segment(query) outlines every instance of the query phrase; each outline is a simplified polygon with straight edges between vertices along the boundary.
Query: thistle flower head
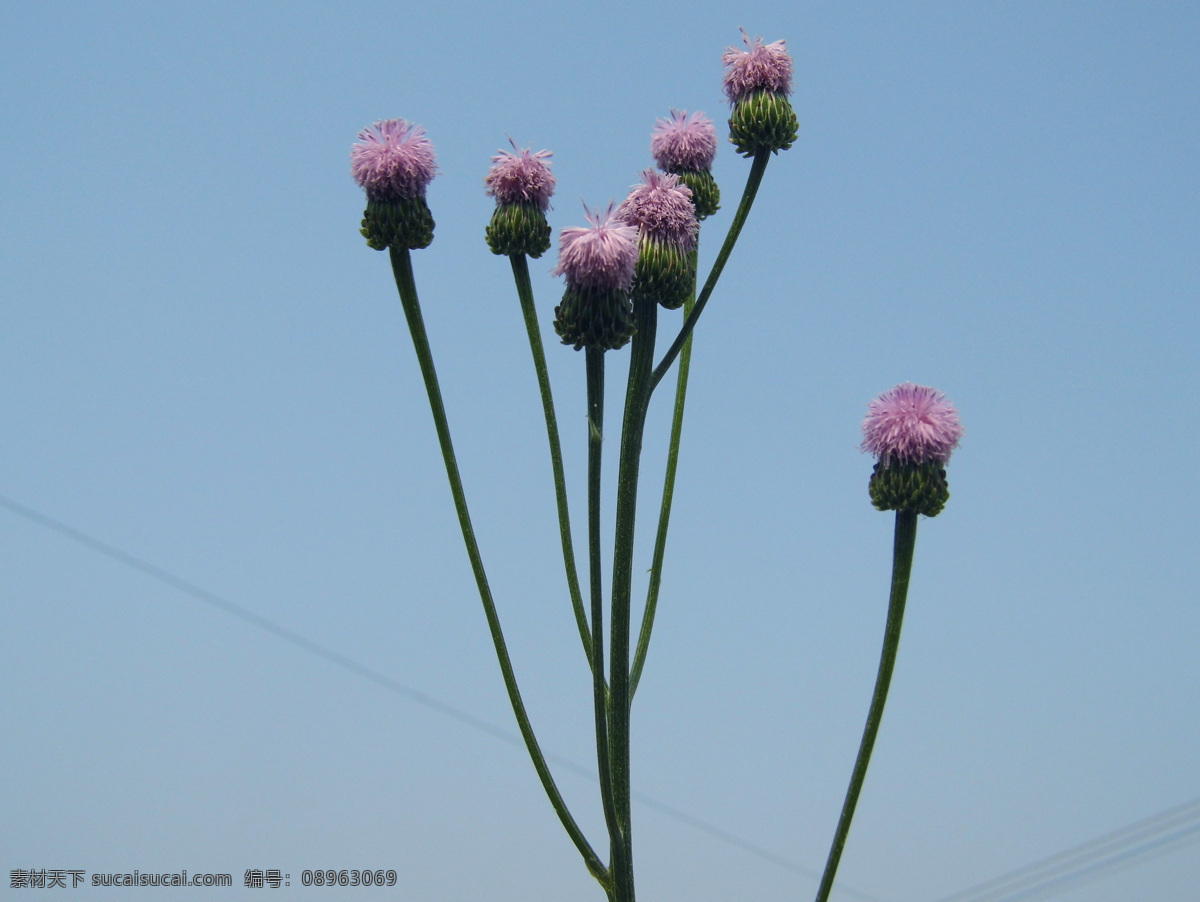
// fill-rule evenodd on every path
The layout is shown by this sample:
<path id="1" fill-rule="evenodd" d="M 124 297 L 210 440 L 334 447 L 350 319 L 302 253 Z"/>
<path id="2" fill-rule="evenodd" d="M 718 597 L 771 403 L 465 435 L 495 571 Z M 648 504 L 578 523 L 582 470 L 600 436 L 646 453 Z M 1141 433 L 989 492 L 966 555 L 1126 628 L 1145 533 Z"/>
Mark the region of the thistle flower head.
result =
<path id="1" fill-rule="evenodd" d="M 869 404 L 867 415 L 862 425 L 864 437 L 861 449 L 876 456 L 884 466 L 892 462 L 920 464 L 933 462 L 943 466 L 961 439 L 963 431 L 958 412 L 943 394 L 932 388 L 905 382 L 890 389 Z"/>
<path id="2" fill-rule="evenodd" d="M 782 40 L 764 44 L 762 38 L 756 36 L 752 41 L 746 31 L 741 28 L 742 38 L 747 50 L 734 47 L 727 48 L 722 57 L 722 61 L 727 70 L 724 76 L 724 89 L 730 104 L 736 104 L 757 90 L 765 90 L 785 96 L 790 94 L 793 69 L 792 59 L 786 50 L 786 42 Z"/>
<path id="3" fill-rule="evenodd" d="M 546 150 L 531 152 L 530 147 L 520 151 L 510 137 L 513 151 L 500 150 L 492 159 L 493 164 L 485 180 L 488 195 L 495 197 L 498 204 L 526 203 L 535 205 L 543 213 L 549 208 L 556 181 L 548 162 L 553 152 Z"/>
<path id="4" fill-rule="evenodd" d="M 717 150 L 717 137 L 713 122 L 702 111 L 690 115 L 686 112 L 671 109 L 670 119 L 659 119 L 652 133 L 650 150 L 659 167 L 666 172 L 676 173 L 682 170 L 710 170 Z"/>
<path id="5" fill-rule="evenodd" d="M 691 251 L 696 245 L 699 227 L 692 201 L 692 191 L 675 176 L 648 169 L 642 173 L 642 184 L 634 186 L 616 214 L 631 226 L 637 226 L 642 234 L 656 240 L 674 244 L 682 250 Z"/>
<path id="6" fill-rule="evenodd" d="M 553 275 L 565 275 L 568 285 L 580 288 L 628 290 L 631 285 L 638 254 L 637 240 L 638 234 L 637 228 L 622 221 L 614 212 L 614 204 L 610 202 L 606 210 L 590 210 L 584 204 L 585 216 L 590 225 L 586 227 L 569 227 L 562 230 L 560 239 L 559 262 L 553 271 Z"/>
<path id="7" fill-rule="evenodd" d="M 351 152 L 351 171 L 354 178 L 365 191 L 369 201 L 396 202 L 424 196 L 427 187 L 437 170 L 433 147 L 421 126 L 411 124 L 402 119 L 380 120 L 360 132 Z"/>

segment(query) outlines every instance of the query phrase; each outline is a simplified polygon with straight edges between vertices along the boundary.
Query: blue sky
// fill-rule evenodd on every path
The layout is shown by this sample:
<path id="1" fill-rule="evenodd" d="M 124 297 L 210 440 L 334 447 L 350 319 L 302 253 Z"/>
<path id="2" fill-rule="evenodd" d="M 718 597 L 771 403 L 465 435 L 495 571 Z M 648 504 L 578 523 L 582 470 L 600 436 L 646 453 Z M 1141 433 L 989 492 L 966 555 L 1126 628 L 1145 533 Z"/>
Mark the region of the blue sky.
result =
<path id="1" fill-rule="evenodd" d="M 487 160 L 507 139 L 555 151 L 554 230 L 583 223 L 581 205 L 619 200 L 649 164 L 649 129 L 674 106 L 723 118 L 720 55 L 743 27 L 792 51 L 800 141 L 771 162 L 756 207 L 697 334 L 677 498 L 654 643 L 634 711 L 634 789 L 795 865 L 784 867 L 643 804 L 634 809 L 639 890 L 644 899 L 811 899 L 834 826 L 873 684 L 886 604 L 892 518 L 870 508 L 858 425 L 871 397 L 903 380 L 938 386 L 959 406 L 968 433 L 950 465 L 951 503 L 920 529 L 909 609 L 891 699 L 839 878 L 878 902 L 930 902 L 1200 795 L 1199 417 L 1200 15 L 1191 3 L 615 4 L 594 7 L 446 4 L 10 4 L 0 11 L 0 295 L 0 494 L 505 732 L 514 729 L 454 516 L 422 387 L 386 260 L 358 236 L 363 197 L 349 176 L 348 147 L 365 124 L 397 115 L 426 126 L 442 170 L 428 192 L 437 238 L 413 260 L 471 508 L 522 689 L 544 748 L 587 767 L 593 761 L 589 680 L 565 593 L 540 407 L 509 268 L 485 248 Z M 0 750 L 2 868 L 233 872 L 238 889 L 245 868 L 395 868 L 410 899 L 602 899 L 546 802 L 523 751 L 0 506 L 3 743 Z M 1186 899 L 1200 862 L 1195 842 L 1042 899 Z M 578 542 L 582 542 L 585 438 L 582 355 L 548 343 Z M 714 169 L 726 203 L 701 234 L 702 269 L 720 242 L 749 165 L 723 144 Z M 563 792 L 596 845 L 604 838 L 596 784 L 556 766 Z M 666 435 L 666 392 L 652 409 L 642 496 L 653 506 Z M 550 254 L 531 265 L 545 334 L 561 290 Z M 623 355 L 610 355 L 610 410 L 618 411 Z M 635 572 L 649 568 L 649 542 L 640 542 Z"/>

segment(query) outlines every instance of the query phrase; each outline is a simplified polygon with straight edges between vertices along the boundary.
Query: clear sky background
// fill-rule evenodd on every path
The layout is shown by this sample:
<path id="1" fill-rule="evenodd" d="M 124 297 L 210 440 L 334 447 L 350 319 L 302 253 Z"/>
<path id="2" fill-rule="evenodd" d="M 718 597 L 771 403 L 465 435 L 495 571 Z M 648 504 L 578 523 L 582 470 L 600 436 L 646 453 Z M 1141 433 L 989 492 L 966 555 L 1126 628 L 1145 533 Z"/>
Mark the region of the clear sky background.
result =
<path id="1" fill-rule="evenodd" d="M 544 427 L 511 273 L 482 240 L 493 203 L 482 191 L 490 156 L 510 137 L 552 151 L 559 182 L 550 221 L 556 230 L 583 223 L 581 205 L 620 200 L 650 163 L 650 130 L 671 109 L 706 110 L 722 126 L 721 52 L 739 32 L 786 40 L 795 62 L 800 141 L 770 163 L 760 197 L 697 335 L 679 484 L 654 645 L 633 711 L 636 867 L 644 900 L 802 900 L 812 898 L 866 716 L 886 611 L 893 515 L 874 512 L 865 491 L 872 461 L 856 447 L 871 397 L 903 380 L 939 387 L 957 404 L 968 432 L 949 469 L 952 498 L 944 514 L 921 524 L 906 628 L 884 723 L 834 898 L 930 902 L 1200 795 L 1200 13 L 1194 3 L 6 3 L 0 11 L 0 894 L 16 868 L 233 873 L 225 899 L 274 892 L 241 888 L 245 868 L 278 868 L 293 875 L 291 895 L 420 900 L 602 899 L 543 796 L 523 749 L 414 700 L 37 523 L 13 505 L 62 522 L 396 682 L 507 733 L 515 729 L 459 534 L 426 401 L 386 258 L 357 234 L 364 200 L 349 175 L 349 148 L 361 127 L 400 116 L 426 126 L 442 171 L 428 190 L 437 225 L 434 244 L 413 257 L 474 520 L 514 661 L 542 746 L 561 759 L 592 767 L 590 685 L 562 578 Z M 1198 833 L 1046 898 L 1100 902 L 1194 900 Z M 562 429 L 581 558 L 585 429 L 582 355 L 552 342 L 553 254 L 531 263 Z M 671 381 L 651 409 L 636 573 L 648 569 Z M 297 890 L 303 868 L 395 868 L 403 890 Z M 726 204 L 703 226 L 702 270 L 722 238 L 750 165 L 723 143 L 715 167 Z M 556 763 L 561 788 L 596 846 L 604 834 L 596 783 Z M 627 351 L 609 356 L 609 410 L 618 412 Z M 738 837 L 742 847 L 664 812 L 663 804 Z M 156 898 L 195 898 L 196 890 L 155 891 Z"/>

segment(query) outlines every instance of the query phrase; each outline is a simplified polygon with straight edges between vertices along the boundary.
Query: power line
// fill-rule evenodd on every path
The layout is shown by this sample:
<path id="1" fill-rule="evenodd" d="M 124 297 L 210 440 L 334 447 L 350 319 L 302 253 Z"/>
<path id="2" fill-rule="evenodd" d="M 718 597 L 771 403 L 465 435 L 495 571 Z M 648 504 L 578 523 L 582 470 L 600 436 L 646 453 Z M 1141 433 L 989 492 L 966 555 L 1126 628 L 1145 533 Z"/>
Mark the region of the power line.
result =
<path id="1" fill-rule="evenodd" d="M 1083 843 L 943 898 L 937 902 L 1015 902 L 1043 897 L 1046 893 L 1062 890 L 1074 884 L 1081 884 L 1168 852 L 1200 838 L 1200 796 L 1144 819 L 1094 838 Z"/>
<path id="2" fill-rule="evenodd" d="M 1173 851 L 1200 838 L 1200 796 L 1144 819 L 938 900 L 942 902 L 1024 902 L 1054 891 L 1081 884 Z M 0 495 L 0 506 L 191 597 L 265 631 L 332 664 L 469 727 L 515 747 L 524 748 L 523 740 L 517 735 L 392 678 L 258 614 L 62 522 Z M 646 807 L 787 870 L 817 880 L 819 873 L 648 795 L 634 791 L 630 797 Z M 594 770 L 550 751 L 545 757 L 560 767 L 593 781 L 598 780 Z M 880 901 L 839 881 L 836 885 L 837 892 L 867 902 Z"/>
<path id="3" fill-rule="evenodd" d="M 510 732 L 386 675 L 306 637 L 241 605 L 223 598 L 147 561 L 136 557 L 67 524 L 0 495 L 0 506 L 21 517 L 50 530 L 210 606 L 265 631 L 330 663 L 478 731 L 516 747 L 524 748 L 524 741 L 518 734 Z M 814 880 L 820 880 L 820 873 L 779 855 L 673 806 L 635 790 L 630 797 L 646 807 L 787 870 Z M 594 770 L 555 753 L 546 752 L 546 759 L 565 769 L 594 781 L 599 781 Z M 880 902 L 875 898 L 838 882 L 836 887 L 841 893 L 864 902 Z"/>

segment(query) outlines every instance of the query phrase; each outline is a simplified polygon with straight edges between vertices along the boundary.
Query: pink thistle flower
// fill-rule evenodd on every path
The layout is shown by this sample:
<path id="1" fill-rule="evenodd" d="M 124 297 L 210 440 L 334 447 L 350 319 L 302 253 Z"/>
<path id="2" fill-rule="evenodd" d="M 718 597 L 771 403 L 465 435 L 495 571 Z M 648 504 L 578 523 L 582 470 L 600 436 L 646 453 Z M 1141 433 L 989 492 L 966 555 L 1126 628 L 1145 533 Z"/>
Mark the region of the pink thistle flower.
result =
<path id="1" fill-rule="evenodd" d="M 541 212 L 545 213 L 557 182 L 546 161 L 552 156 L 552 152 L 545 150 L 534 153 L 528 148 L 519 151 L 514 141 L 510 139 L 514 152 L 501 150 L 492 159 L 493 164 L 485 180 L 488 195 L 495 197 L 499 204 L 527 203 L 536 205 Z"/>
<path id="2" fill-rule="evenodd" d="M 643 183 L 634 187 L 616 214 L 631 226 L 637 226 L 643 233 L 651 238 L 670 243 L 687 252 L 696 246 L 699 227 L 692 201 L 692 191 L 681 183 L 677 175 L 661 173 L 648 168 L 642 173 Z"/>
<path id="3" fill-rule="evenodd" d="M 793 69 L 792 59 L 786 50 L 786 42 L 782 40 L 765 45 L 760 37 L 755 37 L 752 42 L 745 30 L 741 28 L 742 38 L 748 50 L 744 51 L 736 47 L 728 47 L 721 58 L 727 70 L 724 77 L 724 90 L 730 103 L 735 105 L 759 89 L 785 96 L 790 94 Z"/>
<path id="4" fill-rule="evenodd" d="M 565 275 L 568 286 L 603 290 L 628 290 L 631 286 L 638 255 L 638 230 L 621 220 L 614 212 L 614 204 L 610 203 L 604 212 L 590 210 L 584 205 L 585 215 L 590 225 L 586 227 L 569 227 L 562 230 L 560 240 L 559 262 L 553 271 L 553 275 Z"/>
<path id="5" fill-rule="evenodd" d="M 352 176 L 365 191 L 369 201 L 393 202 L 423 197 L 427 187 L 437 170 L 433 146 L 421 126 L 408 123 L 403 118 L 378 121 L 358 134 L 358 142 L 351 147 Z"/>
<path id="6" fill-rule="evenodd" d="M 681 170 L 710 170 L 716 154 L 718 142 L 713 122 L 702 112 L 693 113 L 690 117 L 685 111 L 671 110 L 670 119 L 658 119 L 652 134 L 650 146 L 651 153 L 660 168 L 668 172 L 677 172 Z"/>
<path id="7" fill-rule="evenodd" d="M 892 388 L 870 403 L 862 427 L 864 435 L 861 449 L 874 455 L 886 466 L 893 461 L 918 464 L 933 462 L 944 465 L 964 434 L 957 409 L 936 389 L 905 382 Z"/>

